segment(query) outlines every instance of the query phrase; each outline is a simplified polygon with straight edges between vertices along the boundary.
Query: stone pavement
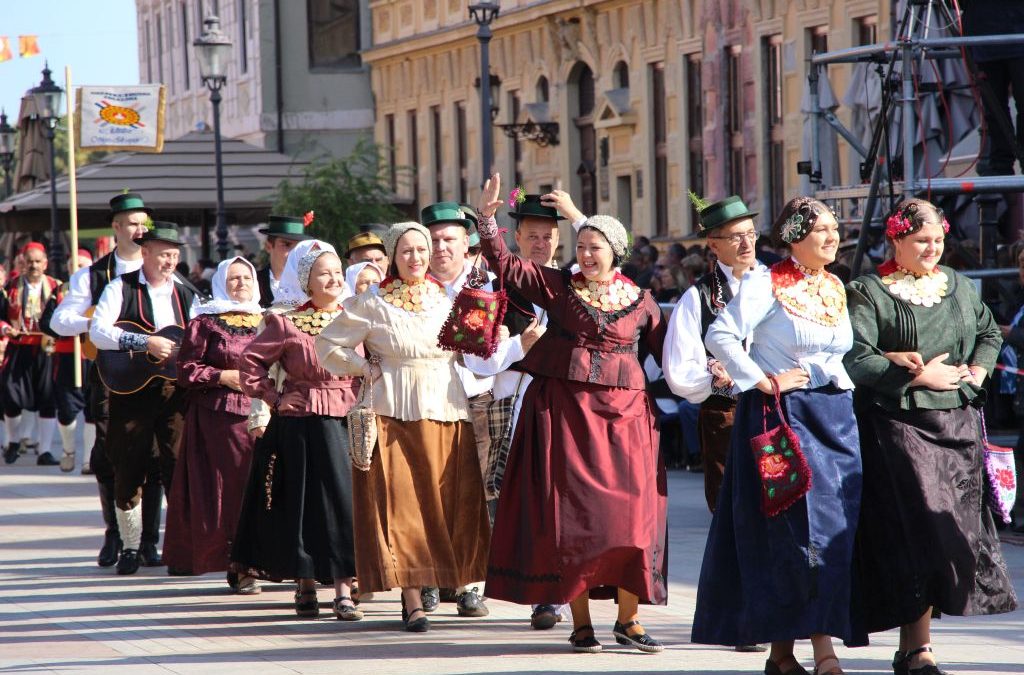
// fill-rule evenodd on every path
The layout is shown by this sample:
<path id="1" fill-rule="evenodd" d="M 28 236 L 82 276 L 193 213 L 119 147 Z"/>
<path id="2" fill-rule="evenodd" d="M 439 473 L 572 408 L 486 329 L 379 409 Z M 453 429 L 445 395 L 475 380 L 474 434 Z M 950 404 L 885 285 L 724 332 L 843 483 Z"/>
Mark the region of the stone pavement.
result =
<path id="1" fill-rule="evenodd" d="M 431 617 L 432 631 L 417 636 L 400 631 L 398 592 L 383 594 L 364 604 L 368 617 L 360 623 L 342 624 L 326 612 L 319 621 L 297 620 L 291 609 L 291 584 L 265 584 L 262 595 L 243 597 L 229 594 L 221 574 L 194 578 L 167 577 L 165 568 L 143 568 L 136 576 L 120 577 L 94 564 L 102 532 L 94 481 L 89 477 L 61 474 L 56 469 L 28 466 L 26 457 L 13 467 L 0 467 L 0 673 L 84 672 L 179 673 L 353 673 L 419 675 L 434 673 L 544 673 L 615 672 L 760 673 L 764 654 L 739 654 L 725 649 L 693 645 L 688 642 L 698 573 L 709 517 L 704 506 L 701 476 L 680 472 L 670 473 L 670 605 L 641 609 L 646 627 L 669 647 L 661 655 L 647 655 L 615 645 L 609 632 L 615 614 L 611 602 L 594 603 L 594 619 L 606 651 L 598 655 L 573 655 L 566 641 L 570 629 L 564 622 L 551 631 L 533 631 L 527 626 L 528 608 L 490 600 L 491 615 L 484 619 L 461 619 L 447 603 Z M 945 667 L 957 675 L 1024 673 L 1024 612 L 996 617 L 942 619 L 932 637 Z M 897 637 L 895 632 L 875 637 L 873 646 L 855 651 L 837 647 L 848 673 L 889 673 L 888 665 Z M 1020 595 L 1024 596 L 1024 545 L 1003 545 Z M 810 646 L 798 644 L 797 654 L 810 669 Z M 328 609 L 332 591 L 326 587 L 319 592 L 323 611 Z"/>

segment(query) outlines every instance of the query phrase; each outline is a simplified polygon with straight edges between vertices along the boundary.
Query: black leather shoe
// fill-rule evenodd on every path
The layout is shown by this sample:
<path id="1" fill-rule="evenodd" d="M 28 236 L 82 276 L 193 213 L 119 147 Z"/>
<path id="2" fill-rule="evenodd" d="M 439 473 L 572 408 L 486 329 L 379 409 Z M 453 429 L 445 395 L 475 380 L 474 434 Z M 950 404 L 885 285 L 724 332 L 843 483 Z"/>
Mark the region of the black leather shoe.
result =
<path id="1" fill-rule="evenodd" d="M 406 608 L 404 596 L 401 599 L 402 619 L 406 632 L 423 633 L 428 632 L 430 628 L 430 624 L 425 611 L 421 608 L 414 608 L 410 611 Z M 418 615 L 418 618 L 412 618 Z"/>
<path id="2" fill-rule="evenodd" d="M 4 460 L 6 464 L 13 464 L 18 459 L 20 448 L 20 443 L 9 443 L 4 450 L 3 453 Z"/>
<path id="3" fill-rule="evenodd" d="M 51 453 L 47 451 L 38 455 L 36 462 L 37 466 L 60 466 L 60 461 L 55 458 Z"/>
<path id="4" fill-rule="evenodd" d="M 531 616 L 531 627 L 536 630 L 545 630 L 553 628 L 561 619 L 560 615 L 556 610 L 555 606 L 548 604 L 540 604 L 533 612 Z"/>
<path id="5" fill-rule="evenodd" d="M 458 594 L 456 601 L 457 605 L 457 612 L 459 616 L 468 617 L 483 617 L 488 615 L 489 611 L 480 595 L 478 594 L 478 590 L 475 586 L 473 589 L 467 590 L 462 593 Z"/>
<path id="6" fill-rule="evenodd" d="M 116 569 L 118 575 L 130 575 L 134 574 L 138 571 L 140 562 L 139 558 L 138 551 L 131 549 L 124 549 L 121 552 Z"/>
<path id="7" fill-rule="evenodd" d="M 613 634 L 618 644 L 628 646 L 632 646 L 643 652 L 650 653 L 655 653 L 663 651 L 664 647 L 658 642 L 645 633 L 632 635 L 627 632 L 629 628 L 640 625 L 638 621 L 630 621 L 625 624 L 615 623 L 613 627 Z"/>
<path id="8" fill-rule="evenodd" d="M 439 590 L 437 587 L 423 587 L 421 590 L 421 601 L 424 612 L 429 613 L 436 611 L 440 603 Z"/>
<path id="9" fill-rule="evenodd" d="M 120 538 L 116 532 L 106 531 L 104 541 L 97 558 L 97 564 L 101 567 L 109 567 L 116 564 L 122 549 L 122 543 Z"/>
<path id="10" fill-rule="evenodd" d="M 157 549 L 156 545 L 152 543 L 142 543 L 138 553 L 142 566 L 153 567 L 163 566 L 163 561 L 161 556 Z"/>
<path id="11" fill-rule="evenodd" d="M 574 629 L 568 640 L 572 646 L 574 652 L 581 653 L 599 653 L 603 648 L 600 642 L 596 639 L 594 630 L 592 626 L 588 624 Z M 581 633 L 587 634 L 584 636 L 580 636 Z"/>

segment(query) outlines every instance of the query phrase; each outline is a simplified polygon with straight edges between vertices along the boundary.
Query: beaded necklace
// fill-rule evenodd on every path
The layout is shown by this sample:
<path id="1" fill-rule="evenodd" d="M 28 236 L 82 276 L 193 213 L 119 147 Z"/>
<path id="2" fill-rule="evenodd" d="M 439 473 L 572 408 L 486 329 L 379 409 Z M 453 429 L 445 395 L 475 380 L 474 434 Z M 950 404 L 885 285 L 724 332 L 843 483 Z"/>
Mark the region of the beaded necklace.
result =
<path id="1" fill-rule="evenodd" d="M 891 294 L 915 305 L 926 307 L 931 307 L 939 304 L 944 296 L 948 287 L 948 277 L 946 273 L 936 268 L 924 275 L 918 275 L 898 265 L 893 259 L 880 266 L 878 270 L 882 282 L 887 288 Z"/>
<path id="2" fill-rule="evenodd" d="M 389 277 L 382 281 L 377 290 L 377 294 L 387 303 L 397 308 L 414 313 L 420 313 L 434 309 L 445 300 L 447 296 L 442 286 L 431 277 L 421 280 L 415 281 L 411 284 L 404 279 Z"/>
<path id="3" fill-rule="evenodd" d="M 642 290 L 627 277 L 618 272 L 611 280 L 600 282 L 587 280 L 581 272 L 572 276 L 571 286 L 574 292 L 585 304 L 605 312 L 619 311 L 636 303 Z"/>
<path id="4" fill-rule="evenodd" d="M 846 300 L 845 289 L 837 277 L 822 270 L 812 270 L 789 258 L 772 266 L 771 271 L 773 291 L 776 298 L 786 311 L 795 316 L 829 327 L 837 326 L 846 313 Z"/>

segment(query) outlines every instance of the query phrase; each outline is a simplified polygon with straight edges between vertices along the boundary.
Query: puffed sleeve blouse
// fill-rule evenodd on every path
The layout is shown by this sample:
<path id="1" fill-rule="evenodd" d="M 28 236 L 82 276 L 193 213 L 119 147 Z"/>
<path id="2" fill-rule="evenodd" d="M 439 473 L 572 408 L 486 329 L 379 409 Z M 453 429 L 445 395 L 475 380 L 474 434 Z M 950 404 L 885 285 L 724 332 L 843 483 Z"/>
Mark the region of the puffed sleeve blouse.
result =
<path id="1" fill-rule="evenodd" d="M 250 397 L 244 393 L 230 389 L 219 382 L 220 375 L 223 370 L 237 370 L 242 352 L 254 338 L 253 329 L 233 328 L 221 323 L 215 315 L 202 315 L 190 321 L 181 344 L 178 360 L 178 385 L 187 391 L 187 400 L 208 409 L 240 415 L 248 415 L 250 408 Z"/>
<path id="2" fill-rule="evenodd" d="M 376 284 L 359 295 L 347 298 L 343 303 L 344 310 L 317 338 L 315 344 L 316 353 L 323 368 L 340 375 L 362 375 L 367 361 L 356 349 L 361 343 L 367 353 L 379 358 L 382 375 L 372 385 L 372 409 L 378 414 L 404 421 L 431 420 L 445 422 L 468 420 L 468 405 L 465 391 L 455 367 L 456 353 L 442 350 L 437 343 L 437 337 L 452 307 L 451 301 L 444 297 L 430 310 L 413 312 L 397 308 L 380 298 Z"/>
<path id="3" fill-rule="evenodd" d="M 723 365 L 734 381 L 737 392 L 754 388 L 767 374 L 776 374 L 799 366 L 810 376 L 807 388 L 813 389 L 832 384 L 841 389 L 853 389 L 854 385 L 843 364 L 843 357 L 852 346 L 853 336 L 848 313 L 843 311 L 837 326 L 826 326 L 790 313 L 774 296 L 771 269 L 762 267 L 752 270 L 744 275 L 739 292 L 711 325 L 705 337 L 706 347 Z M 749 354 L 744 348 L 744 340 L 749 340 Z"/>

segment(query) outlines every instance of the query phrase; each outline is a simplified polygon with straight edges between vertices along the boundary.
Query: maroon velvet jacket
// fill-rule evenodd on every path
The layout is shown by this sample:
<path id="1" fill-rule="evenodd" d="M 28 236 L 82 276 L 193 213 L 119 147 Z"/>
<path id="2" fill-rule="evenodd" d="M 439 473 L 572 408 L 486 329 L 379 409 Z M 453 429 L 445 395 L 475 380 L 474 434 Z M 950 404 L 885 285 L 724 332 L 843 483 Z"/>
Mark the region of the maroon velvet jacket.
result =
<path id="1" fill-rule="evenodd" d="M 277 409 L 277 414 L 288 416 L 324 415 L 335 417 L 344 417 L 358 400 L 360 378 L 336 377 L 321 367 L 314 349 L 314 337 L 301 331 L 284 315 L 269 313 L 264 317 L 265 328 L 249 345 L 242 355 L 240 362 L 240 385 L 247 395 L 261 399 Z M 273 379 L 269 377 L 269 368 L 278 362 L 287 375 L 282 394 L 277 393 Z"/>
<path id="2" fill-rule="evenodd" d="M 649 290 L 642 290 L 640 300 L 628 308 L 615 312 L 603 312 L 583 303 L 571 288 L 569 271 L 543 267 L 511 254 L 500 235 L 490 239 L 481 239 L 482 249 L 492 270 L 527 300 L 547 310 L 548 318 L 547 330 L 519 364 L 521 369 L 535 376 L 552 377 L 619 388 L 645 389 L 646 381 L 639 354 L 641 345 L 660 363 L 664 338 L 667 326 L 660 309 Z"/>
<path id="3" fill-rule="evenodd" d="M 187 391 L 187 401 L 215 411 L 222 411 L 237 415 L 248 416 L 250 409 L 250 396 L 219 384 L 221 370 L 239 370 L 240 356 L 255 336 L 255 329 L 232 329 L 218 321 L 215 315 L 200 315 L 188 323 L 178 356 L 178 385 Z"/>

